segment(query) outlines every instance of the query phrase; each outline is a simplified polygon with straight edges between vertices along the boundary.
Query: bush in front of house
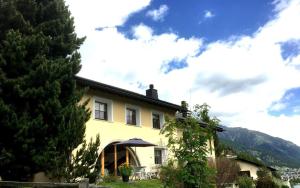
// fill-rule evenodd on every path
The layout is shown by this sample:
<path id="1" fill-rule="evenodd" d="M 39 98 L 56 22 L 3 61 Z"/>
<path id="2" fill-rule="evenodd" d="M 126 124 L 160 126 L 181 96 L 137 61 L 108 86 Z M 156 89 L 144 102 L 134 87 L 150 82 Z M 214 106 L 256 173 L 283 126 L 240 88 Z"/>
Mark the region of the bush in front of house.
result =
<path id="1" fill-rule="evenodd" d="M 280 188 L 279 185 L 278 185 L 271 179 L 265 179 L 261 180 L 257 180 L 256 184 L 256 188 Z"/>
<path id="2" fill-rule="evenodd" d="M 118 181 L 116 180 L 120 179 L 118 177 L 111 174 L 107 175 L 106 175 L 102 178 L 103 182 L 107 183 L 116 182 Z"/>
<path id="3" fill-rule="evenodd" d="M 253 188 L 254 186 L 254 180 L 253 182 L 252 178 L 245 176 L 241 176 L 240 178 L 239 176 L 238 182 L 239 188 Z"/>
<path id="4" fill-rule="evenodd" d="M 256 188 L 279 188 L 280 186 L 273 181 L 271 174 L 268 169 L 264 168 L 261 168 L 258 172 L 257 170 L 257 175 L 258 177 L 256 183 Z"/>
<path id="5" fill-rule="evenodd" d="M 181 182 L 180 173 L 180 169 L 173 164 L 175 163 L 171 160 L 170 160 L 167 165 L 161 167 L 159 176 L 161 181 L 163 182 L 164 186 L 164 187 L 181 188 L 184 186 L 182 180 Z"/>
<path id="6" fill-rule="evenodd" d="M 288 188 L 290 187 L 286 185 L 282 185 L 281 188 Z"/>

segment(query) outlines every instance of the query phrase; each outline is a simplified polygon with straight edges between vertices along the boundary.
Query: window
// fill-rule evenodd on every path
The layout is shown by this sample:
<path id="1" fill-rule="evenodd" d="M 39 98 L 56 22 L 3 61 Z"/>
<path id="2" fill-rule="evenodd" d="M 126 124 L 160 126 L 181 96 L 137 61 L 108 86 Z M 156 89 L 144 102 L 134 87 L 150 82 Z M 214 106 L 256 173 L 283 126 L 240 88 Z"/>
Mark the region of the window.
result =
<path id="1" fill-rule="evenodd" d="M 167 157 L 167 149 L 165 148 L 154 148 L 154 163 L 158 165 L 165 164 Z"/>
<path id="2" fill-rule="evenodd" d="M 155 111 L 153 111 L 152 114 L 152 127 L 155 129 L 161 129 L 164 123 L 164 117 L 163 113 Z"/>
<path id="3" fill-rule="evenodd" d="M 152 113 L 152 118 L 153 128 L 158 129 L 160 129 L 161 128 L 160 123 L 160 115 L 155 113 Z"/>
<path id="4" fill-rule="evenodd" d="M 126 112 L 125 119 L 126 124 L 130 125 L 134 125 L 139 126 L 141 125 L 141 122 L 140 107 L 134 105 L 126 104 L 125 107 Z"/>
<path id="5" fill-rule="evenodd" d="M 106 120 L 107 120 L 107 104 L 105 103 L 100 102 L 96 101 L 95 102 L 95 119 Z"/>
<path id="6" fill-rule="evenodd" d="M 103 120 L 112 122 L 113 120 L 113 101 L 108 99 L 97 97 L 95 95 L 94 99 L 93 112 L 94 119 L 99 120 Z"/>
<path id="7" fill-rule="evenodd" d="M 250 171 L 240 171 L 239 174 L 239 176 L 243 176 L 252 177 L 250 175 Z"/>
<path id="8" fill-rule="evenodd" d="M 137 118 L 136 113 L 137 113 L 135 109 L 127 108 L 126 109 L 126 123 L 129 124 L 133 125 L 137 125 L 137 121 L 135 120 L 137 120 L 136 116 Z"/>
<path id="9" fill-rule="evenodd" d="M 162 149 L 156 149 L 155 147 L 154 152 L 154 156 L 155 162 L 154 160 L 155 164 L 162 164 Z"/>

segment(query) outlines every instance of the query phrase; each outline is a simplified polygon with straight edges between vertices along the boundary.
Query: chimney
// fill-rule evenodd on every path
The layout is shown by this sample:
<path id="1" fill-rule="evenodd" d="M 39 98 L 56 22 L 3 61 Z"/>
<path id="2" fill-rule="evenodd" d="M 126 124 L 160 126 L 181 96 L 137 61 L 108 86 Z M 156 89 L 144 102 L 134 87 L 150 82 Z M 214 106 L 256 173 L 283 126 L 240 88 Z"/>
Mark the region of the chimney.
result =
<path id="1" fill-rule="evenodd" d="M 188 115 L 188 105 L 186 101 L 181 101 L 181 106 L 183 109 L 181 112 L 183 117 L 186 118 Z"/>
<path id="2" fill-rule="evenodd" d="M 146 96 L 150 98 L 157 99 L 158 99 L 158 94 L 156 88 L 155 90 L 153 84 L 150 84 L 149 87 L 150 88 L 146 90 Z"/>

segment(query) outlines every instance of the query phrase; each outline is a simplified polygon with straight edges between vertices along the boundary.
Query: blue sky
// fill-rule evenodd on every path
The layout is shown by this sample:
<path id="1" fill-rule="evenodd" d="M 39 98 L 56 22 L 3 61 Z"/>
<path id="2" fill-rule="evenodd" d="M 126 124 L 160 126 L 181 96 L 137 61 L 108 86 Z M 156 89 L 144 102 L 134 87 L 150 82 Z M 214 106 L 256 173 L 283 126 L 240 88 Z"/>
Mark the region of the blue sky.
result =
<path id="1" fill-rule="evenodd" d="M 135 14 L 131 15 L 124 25 L 119 27 L 120 31 L 125 32 L 130 38 L 130 31 L 132 26 L 141 23 L 143 23 L 153 28 L 155 34 L 160 34 L 171 31 L 183 37 L 189 38 L 194 36 L 204 38 L 205 42 L 210 42 L 218 40 L 225 40 L 231 36 L 240 35 L 250 35 L 267 22 L 274 14 L 272 1 L 268 0 L 253 0 L 249 1 L 231 0 L 226 1 L 226 4 L 216 0 L 194 0 L 184 1 L 164 0 L 160 1 L 156 0 L 151 3 L 147 8 Z M 168 10 L 165 16 L 157 22 L 147 15 L 148 10 L 158 9 L 164 5 L 168 6 Z"/>
<path id="2" fill-rule="evenodd" d="M 160 99 L 178 104 L 185 99 L 190 105 L 208 103 L 211 107 L 211 115 L 215 115 L 227 126 L 238 126 L 259 131 L 288 140 L 300 145 L 299 133 L 300 129 L 300 24 L 300 0 L 226 0 L 226 2 L 217 0 L 191 0 L 187 1 L 177 0 L 86 0 L 66 0 L 75 21 L 77 35 L 87 37 L 80 50 L 82 57 L 82 69 L 78 75 L 91 79 L 144 94 L 149 84 L 153 84 L 158 90 Z"/>

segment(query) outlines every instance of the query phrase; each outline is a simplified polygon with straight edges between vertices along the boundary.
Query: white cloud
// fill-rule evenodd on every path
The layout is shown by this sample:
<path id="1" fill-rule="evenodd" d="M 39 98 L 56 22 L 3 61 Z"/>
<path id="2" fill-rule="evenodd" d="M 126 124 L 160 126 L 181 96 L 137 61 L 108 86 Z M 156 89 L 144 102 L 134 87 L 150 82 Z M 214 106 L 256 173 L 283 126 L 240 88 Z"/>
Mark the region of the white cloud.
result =
<path id="1" fill-rule="evenodd" d="M 215 16 L 211 11 L 207 10 L 205 11 L 204 12 L 204 18 L 207 18 L 205 19 L 210 18 L 211 18 Z"/>
<path id="2" fill-rule="evenodd" d="M 274 11 L 278 12 L 288 7 L 290 2 L 292 1 L 290 0 L 275 0 L 271 3 L 275 6 Z"/>
<path id="3" fill-rule="evenodd" d="M 182 60 L 196 55 L 202 43 L 200 39 L 191 38 L 189 39 L 181 38 L 173 33 L 168 33 L 161 35 L 152 35 L 152 29 L 142 24 L 133 27 L 133 34 L 136 38 L 131 40 L 119 32 L 114 28 L 108 28 L 101 31 L 95 31 L 87 37 L 87 39 L 81 50 L 82 51 L 83 67 L 80 75 L 121 87 L 137 91 L 137 82 L 148 83 L 154 83 L 157 88 L 159 84 L 162 87 L 158 78 L 165 77 L 164 73 L 161 70 L 162 65 L 173 60 Z"/>
<path id="4" fill-rule="evenodd" d="M 81 36 L 87 35 L 91 32 L 97 28 L 114 27 L 123 25 L 130 16 L 130 15 L 143 9 L 150 4 L 151 0 L 125 0 L 127 1 L 111 0 L 107 1 L 103 0 L 66 0 L 66 3 L 69 7 L 71 11 L 72 16 L 75 17 L 76 32 Z"/>
<path id="5" fill-rule="evenodd" d="M 169 9 L 167 5 L 161 5 L 159 8 L 159 9 L 150 10 L 145 14 L 150 17 L 155 21 L 163 21 L 165 16 L 167 15 Z"/>
<path id="6" fill-rule="evenodd" d="M 287 104 L 279 102 L 278 102 L 274 104 L 270 107 L 271 112 L 272 111 L 278 111 L 282 110 L 287 107 Z"/>
<path id="7" fill-rule="evenodd" d="M 149 27 L 143 24 L 141 24 L 136 26 L 135 26 L 132 28 L 133 36 L 138 39 L 143 40 L 151 40 L 153 32 L 153 30 Z"/>
<path id="8" fill-rule="evenodd" d="M 214 114 L 218 114 L 218 118 L 222 120 L 223 125 L 240 126 L 260 131 L 292 141 L 300 145 L 300 140 L 298 134 L 300 129 L 299 125 L 300 115 L 274 117 L 268 114 L 268 110 L 282 98 L 287 90 L 300 86 L 300 68 L 300 55 L 286 60 L 282 59 L 280 43 L 293 39 L 300 39 L 300 28 L 297 23 L 300 19 L 300 0 L 293 0 L 281 8 L 276 16 L 250 36 L 237 36 L 224 41 L 218 41 L 207 44 L 205 50 L 199 55 L 200 48 L 204 47 L 201 38 L 184 38 L 171 32 L 158 35 L 154 34 L 152 28 L 143 24 L 132 27 L 134 39 L 130 39 L 118 31 L 114 26 L 123 24 L 126 19 L 134 12 L 141 10 L 148 5 L 148 1 L 120 14 L 118 9 L 110 9 L 112 17 L 119 18 L 114 21 L 106 15 L 100 23 L 106 23 L 106 19 L 111 20 L 110 24 L 102 24 L 102 26 L 113 26 L 96 32 L 93 27 L 99 24 L 98 17 L 94 17 L 92 12 L 82 17 L 83 12 L 76 12 L 75 17 L 76 28 L 88 37 L 81 49 L 83 67 L 80 75 L 88 78 L 134 91 L 142 93 L 145 92 L 137 87 L 142 83 L 146 85 L 153 83 L 158 90 L 161 99 L 179 104 L 182 99 L 192 104 L 201 104 L 206 101 L 212 108 Z M 187 62 L 188 66 L 183 69 L 177 70 L 164 74 L 161 67 L 174 60 Z M 76 20 L 78 19 L 90 20 L 91 24 Z M 73 15 L 73 8 L 72 3 L 70 7 Z M 124 0 L 124 6 L 128 2 Z"/>

